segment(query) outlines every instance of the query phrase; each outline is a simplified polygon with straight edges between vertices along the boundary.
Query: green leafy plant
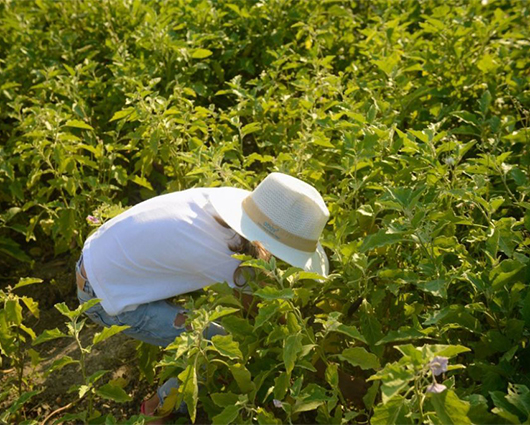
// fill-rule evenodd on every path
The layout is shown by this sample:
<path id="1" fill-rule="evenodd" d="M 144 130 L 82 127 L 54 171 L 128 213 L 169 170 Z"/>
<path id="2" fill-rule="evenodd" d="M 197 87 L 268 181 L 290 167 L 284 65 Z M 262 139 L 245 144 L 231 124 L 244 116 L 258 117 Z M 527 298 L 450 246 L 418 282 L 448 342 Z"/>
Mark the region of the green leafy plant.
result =
<path id="1" fill-rule="evenodd" d="M 70 321 L 66 323 L 67 334 L 57 328 L 50 330 L 46 330 L 34 340 L 33 345 L 37 345 L 58 338 L 72 338 L 76 343 L 80 357 L 76 360 L 69 356 L 64 356 L 54 361 L 48 370 L 47 374 L 57 371 L 69 364 L 78 364 L 82 375 L 82 383 L 71 386 L 69 391 L 78 393 L 78 399 L 71 403 L 68 407 L 86 398 L 87 402 L 87 409 L 74 415 L 67 415 L 68 420 L 76 419 L 90 422 L 102 414 L 94 409 L 93 404 L 95 395 L 118 402 L 126 402 L 132 398 L 123 390 L 121 381 L 111 381 L 97 388 L 95 385 L 109 370 L 99 370 L 88 376 L 86 365 L 86 357 L 92 351 L 93 347 L 129 327 L 114 325 L 104 329 L 93 336 L 92 343 L 86 346 L 82 345 L 80 334 L 85 325 L 87 318 L 82 317 L 83 313 L 100 302 L 100 299 L 91 299 L 74 310 L 70 310 L 65 303 L 56 304 L 55 308 Z M 43 420 L 46 422 L 56 411 Z M 61 408 L 58 411 L 65 410 Z"/>
<path id="2" fill-rule="evenodd" d="M 400 423 L 423 423 L 427 421 L 436 421 L 438 417 L 443 423 L 472 423 L 467 414 L 469 410 L 469 404 L 459 399 L 454 389 L 454 379 L 446 379 L 443 384 L 437 382 L 436 377 L 446 372 L 463 368 L 463 365 L 448 365 L 449 358 L 470 350 L 462 346 L 453 346 L 425 345 L 419 348 L 408 344 L 396 347 L 403 355 L 398 362 L 389 363 L 369 379 L 379 381 L 380 385 L 382 398 L 381 403 L 374 408 L 374 414 L 371 419 L 374 424 L 381 424 L 393 422 Z"/>
<path id="3" fill-rule="evenodd" d="M 11 420 L 19 421 L 26 416 L 24 405 L 34 396 L 41 391 L 35 390 L 31 377 L 24 375 L 24 370 L 28 357 L 33 364 L 38 363 L 39 355 L 35 350 L 27 349 L 27 339 L 34 340 L 36 336 L 34 331 L 24 323 L 23 311 L 24 307 L 35 317 L 39 318 L 39 310 L 38 303 L 31 297 L 17 295 L 16 290 L 23 287 L 42 282 L 39 278 L 21 278 L 17 284 L 12 287 L 8 286 L 5 290 L 0 290 L 0 365 L 7 368 L 12 367 L 15 371 L 15 375 L 4 381 L 2 391 L 0 395 L 0 401 L 10 397 L 15 399 L 14 403 L 0 415 L 0 421 L 7 422 Z"/>

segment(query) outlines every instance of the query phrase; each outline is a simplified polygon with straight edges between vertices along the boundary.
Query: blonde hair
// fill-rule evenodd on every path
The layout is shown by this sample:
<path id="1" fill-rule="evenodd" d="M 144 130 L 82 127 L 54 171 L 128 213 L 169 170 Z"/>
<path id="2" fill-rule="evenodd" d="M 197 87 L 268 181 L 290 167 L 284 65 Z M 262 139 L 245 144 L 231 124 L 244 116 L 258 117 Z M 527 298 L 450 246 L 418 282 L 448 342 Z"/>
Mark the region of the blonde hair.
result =
<path id="1" fill-rule="evenodd" d="M 272 256 L 270 252 L 265 249 L 259 241 L 250 241 L 240 235 L 237 234 L 233 237 L 239 237 L 239 240 L 228 244 L 228 248 L 233 252 L 239 254 L 248 255 L 256 259 L 261 259 L 268 262 Z M 239 287 L 243 287 L 246 283 L 243 275 L 245 271 L 253 272 L 253 270 L 248 267 L 243 267 L 240 265 L 235 269 L 233 276 L 234 283 Z M 217 216 L 214 216 L 216 222 L 225 228 L 230 229 L 232 228 L 221 218 Z M 239 283 L 242 279 L 243 283 Z"/>

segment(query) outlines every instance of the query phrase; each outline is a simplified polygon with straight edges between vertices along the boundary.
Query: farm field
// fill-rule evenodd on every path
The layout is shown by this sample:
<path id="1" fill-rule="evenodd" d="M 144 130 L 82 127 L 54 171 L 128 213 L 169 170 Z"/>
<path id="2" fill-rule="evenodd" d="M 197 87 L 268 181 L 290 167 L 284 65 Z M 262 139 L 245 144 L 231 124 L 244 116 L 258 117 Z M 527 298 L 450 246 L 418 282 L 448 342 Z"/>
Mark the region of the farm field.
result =
<path id="1" fill-rule="evenodd" d="M 147 423 L 151 418 L 140 414 L 140 405 L 170 376 L 180 380 L 179 391 L 168 397 L 163 409 L 176 412 L 184 402 L 188 413 L 174 413 L 172 424 L 517 424 L 530 422 L 530 173 L 530 2 L 505 0 L 262 0 L 34 0 L 0 0 L 0 424 Z M 257 271 L 254 283 L 258 312 L 247 310 L 225 282 L 174 299 L 189 309 L 189 330 L 164 350 L 122 335 L 120 327 L 102 329 L 85 318 L 77 299 L 74 270 L 86 238 L 103 223 L 133 205 L 157 195 L 197 187 L 233 186 L 250 190 L 274 170 L 311 183 L 322 195 L 331 213 L 321 240 L 330 260 L 330 276 L 325 279 L 277 261 L 246 260 Z M 206 341 L 201 334 L 212 320 L 222 324 L 228 335 Z"/>

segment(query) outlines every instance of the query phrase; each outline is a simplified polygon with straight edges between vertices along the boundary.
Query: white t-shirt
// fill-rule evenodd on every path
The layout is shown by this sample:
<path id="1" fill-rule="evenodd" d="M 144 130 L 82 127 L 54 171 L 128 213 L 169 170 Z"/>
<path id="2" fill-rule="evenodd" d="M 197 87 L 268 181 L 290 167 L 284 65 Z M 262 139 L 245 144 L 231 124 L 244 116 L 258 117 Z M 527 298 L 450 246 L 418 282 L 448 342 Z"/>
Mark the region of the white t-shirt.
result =
<path id="1" fill-rule="evenodd" d="M 196 188 L 155 197 L 136 205 L 105 223 L 86 240 L 83 250 L 83 261 L 88 279 L 97 297 L 102 300 L 101 305 L 109 315 L 116 315 L 121 312 L 133 310 L 139 305 L 194 291 L 217 282 L 226 282 L 234 288 L 233 273 L 241 262 L 231 257 L 234 253 L 228 247 L 229 242 L 238 242 L 239 236 L 231 229 L 225 228 L 215 221 L 215 210 L 209 201 L 209 195 L 218 188 Z"/>

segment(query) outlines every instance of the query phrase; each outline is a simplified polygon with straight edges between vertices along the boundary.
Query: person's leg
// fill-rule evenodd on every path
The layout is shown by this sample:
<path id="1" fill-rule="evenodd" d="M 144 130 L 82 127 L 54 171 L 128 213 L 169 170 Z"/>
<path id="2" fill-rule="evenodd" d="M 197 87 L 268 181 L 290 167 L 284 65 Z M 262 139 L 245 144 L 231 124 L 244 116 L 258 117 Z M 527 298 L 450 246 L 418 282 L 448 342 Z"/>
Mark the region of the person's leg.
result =
<path id="1" fill-rule="evenodd" d="M 86 311 L 86 315 L 94 322 L 107 328 L 113 325 L 127 325 L 131 327 L 122 332 L 135 339 L 154 345 L 165 347 L 171 343 L 181 334 L 185 331 L 184 324 L 185 320 L 183 308 L 172 305 L 164 301 L 160 301 L 141 305 L 135 310 L 110 317 L 99 304 Z M 154 396 L 144 402 L 142 408 L 144 414 L 154 415 L 157 408 L 163 404 L 165 398 L 170 392 L 171 388 L 177 389 L 179 385 L 177 378 L 171 378 L 160 386 Z M 83 291 L 78 290 L 78 298 L 81 304 L 96 297 L 89 283 L 86 282 Z M 185 404 L 180 407 L 181 412 L 186 412 Z"/>
<path id="2" fill-rule="evenodd" d="M 185 313 L 185 309 L 162 300 L 151 303 L 143 304 L 133 311 L 122 313 L 115 316 L 109 316 L 99 303 L 86 311 L 86 315 L 93 321 L 98 324 L 107 327 L 114 325 L 126 325 L 131 326 L 122 333 L 139 340 L 154 345 L 165 347 L 171 343 L 181 334 L 185 331 L 184 325 L 180 326 L 175 325 L 175 319 Z M 84 291 L 78 291 L 78 298 L 81 304 L 95 297 L 87 282 Z"/>

